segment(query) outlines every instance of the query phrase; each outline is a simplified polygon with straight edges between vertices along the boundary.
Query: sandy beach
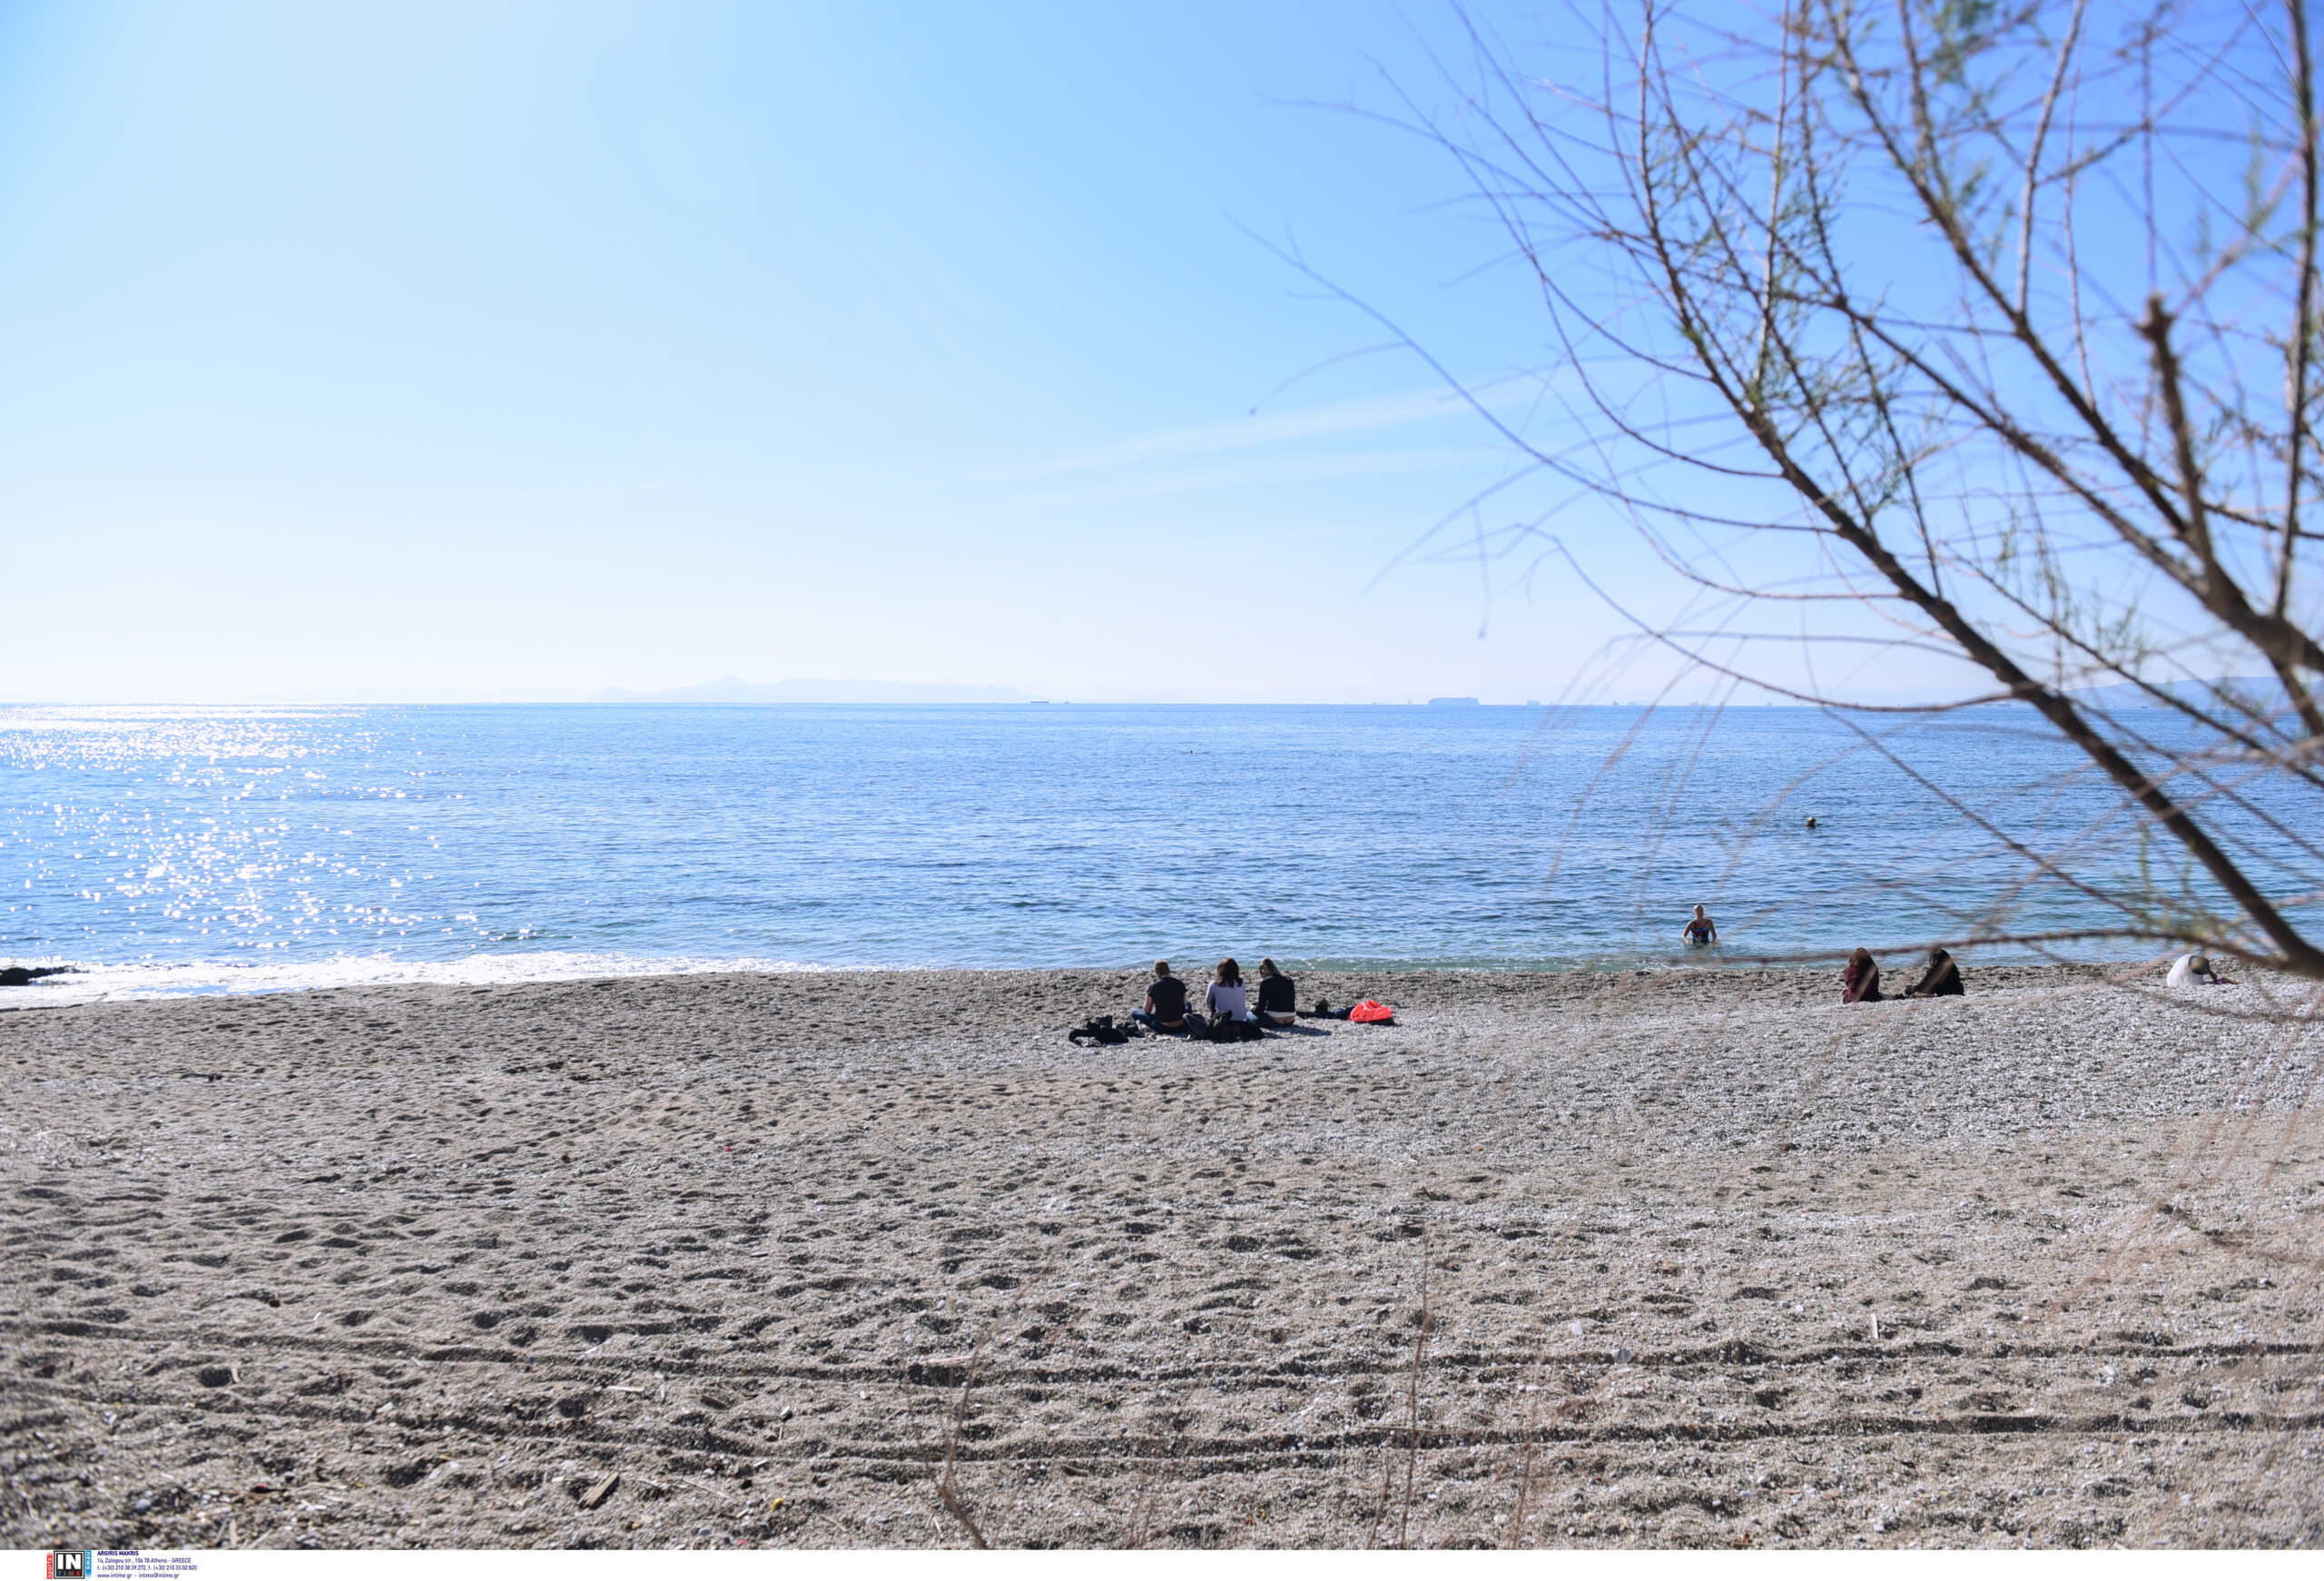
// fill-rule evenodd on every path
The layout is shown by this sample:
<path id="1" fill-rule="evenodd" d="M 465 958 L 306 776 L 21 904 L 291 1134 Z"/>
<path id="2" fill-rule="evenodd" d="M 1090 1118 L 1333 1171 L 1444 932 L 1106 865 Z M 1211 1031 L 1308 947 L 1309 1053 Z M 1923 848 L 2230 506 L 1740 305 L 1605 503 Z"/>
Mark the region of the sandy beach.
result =
<path id="1" fill-rule="evenodd" d="M 1130 973 L 911 973 L 641 978 L 498 987 L 366 989 L 40 1008 L 36 988 L 0 1003 L 0 1378 L 5 1380 L 0 1521 L 13 1546 L 449 1546 L 2284 1545 L 2324 1541 L 2324 1129 L 2316 1108 L 2319 1037 L 2272 1023 L 2263 986 L 2168 994 L 2083 970 L 1969 968 L 1969 999 L 1840 1007 L 1831 973 L 1446 973 L 1305 979 L 1301 1000 L 1375 993 L 1400 1011 L 1393 1028 L 1318 1023 L 1256 1044 L 1071 1047 L 1066 1028 L 1133 1002 Z"/>

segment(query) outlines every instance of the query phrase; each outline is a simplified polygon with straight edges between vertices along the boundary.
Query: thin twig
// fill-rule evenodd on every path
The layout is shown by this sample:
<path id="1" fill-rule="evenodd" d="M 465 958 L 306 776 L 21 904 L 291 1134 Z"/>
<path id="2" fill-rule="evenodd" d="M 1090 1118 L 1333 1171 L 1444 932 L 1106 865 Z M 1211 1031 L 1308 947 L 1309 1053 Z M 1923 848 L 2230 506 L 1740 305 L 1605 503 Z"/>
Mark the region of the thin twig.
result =
<path id="1" fill-rule="evenodd" d="M 1429 1239 L 1424 1227 L 1421 1245 L 1420 1308 L 1408 1375 L 1407 1399 L 1407 1437 L 1404 1485 L 1399 1519 L 1397 1546 L 1408 1547 L 1409 1523 L 1415 1497 L 1417 1464 L 1421 1434 L 1419 1390 L 1433 1316 L 1429 1277 Z"/>
<path id="2" fill-rule="evenodd" d="M 983 1550 L 990 1546 L 983 1533 L 957 1490 L 955 1476 L 959 1448 L 970 1395 L 980 1368 L 980 1342 L 973 1352 L 949 1418 L 941 1469 L 936 1489 L 946 1511 L 958 1522 L 974 1548 Z"/>

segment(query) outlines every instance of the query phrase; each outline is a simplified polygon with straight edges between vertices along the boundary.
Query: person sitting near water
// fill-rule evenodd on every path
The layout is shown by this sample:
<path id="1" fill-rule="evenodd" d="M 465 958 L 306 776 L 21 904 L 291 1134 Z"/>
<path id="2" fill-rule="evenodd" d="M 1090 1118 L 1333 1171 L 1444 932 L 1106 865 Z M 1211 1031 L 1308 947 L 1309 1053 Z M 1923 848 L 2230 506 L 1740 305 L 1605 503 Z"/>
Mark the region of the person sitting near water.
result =
<path id="1" fill-rule="evenodd" d="M 1294 1025 L 1296 1018 L 1295 981 L 1282 973 L 1271 958 L 1262 958 L 1258 969 L 1259 973 L 1257 1014 L 1262 1024 L 1281 1027 Z"/>
<path id="2" fill-rule="evenodd" d="M 2204 954 L 2191 954 L 2181 957 L 2171 966 L 2166 985 L 2173 987 L 2194 985 L 2236 985 L 2233 981 L 2220 975 Z"/>
<path id="3" fill-rule="evenodd" d="M 1248 1007 L 1246 991 L 1242 982 L 1238 963 L 1231 957 L 1220 960 L 1216 970 L 1215 980 L 1206 993 L 1205 1006 L 1213 1023 L 1226 1022 L 1249 1024 L 1256 1023 L 1257 1019 Z"/>
<path id="4" fill-rule="evenodd" d="M 1153 966 L 1154 980 L 1148 986 L 1141 1010 L 1131 1013 L 1133 1020 L 1157 1032 L 1183 1033 L 1187 1031 L 1187 990 L 1185 983 L 1172 974 L 1167 960 L 1157 960 Z"/>
<path id="5" fill-rule="evenodd" d="M 1843 1003 L 1878 1002 L 1884 998 L 1879 984 L 1879 968 L 1868 951 L 1858 947 L 1849 955 L 1843 977 Z"/>
<path id="6" fill-rule="evenodd" d="M 1718 941 L 1715 922 L 1708 915 L 1704 907 L 1697 904 L 1692 918 L 1684 924 L 1683 934 L 1688 944 L 1699 946 L 1712 944 Z"/>
<path id="7" fill-rule="evenodd" d="M 1905 997 L 1962 996 L 1965 992 L 1963 981 L 1957 966 L 1946 950 L 1937 947 L 1931 950 L 1926 970 L 1922 979 L 1905 991 Z"/>

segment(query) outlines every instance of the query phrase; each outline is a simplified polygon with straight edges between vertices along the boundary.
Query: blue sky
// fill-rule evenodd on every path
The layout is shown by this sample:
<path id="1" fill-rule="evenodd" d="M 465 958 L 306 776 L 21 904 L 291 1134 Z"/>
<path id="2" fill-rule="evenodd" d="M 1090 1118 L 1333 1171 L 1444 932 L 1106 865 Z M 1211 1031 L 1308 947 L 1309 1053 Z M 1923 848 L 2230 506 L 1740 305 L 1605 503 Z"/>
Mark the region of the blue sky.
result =
<path id="1" fill-rule="evenodd" d="M 1508 453 L 1410 357 L 1368 354 L 1306 371 L 1380 338 L 1246 232 L 1275 238 L 1420 332 L 1463 378 L 1491 384 L 1546 357 L 1521 280 L 1468 273 L 1499 251 L 1442 153 L 1319 101 L 1392 107 L 1383 72 L 1441 104 L 1426 48 L 1453 48 L 1451 13 L 1428 5 L 550 5 L 471 1 L 452 6 L 22 5 L 0 9 L 0 491 L 18 590 L 0 641 L 0 698 L 133 699 L 379 695 L 522 697 L 805 676 L 1005 685 L 1060 698 L 1287 701 L 1555 697 L 1617 624 L 1553 566 L 1527 585 L 1461 558 L 1398 558 L 1433 522 L 1510 469 Z M 1625 529 L 1580 510 L 1560 525 L 1618 584 L 1640 569 Z"/>

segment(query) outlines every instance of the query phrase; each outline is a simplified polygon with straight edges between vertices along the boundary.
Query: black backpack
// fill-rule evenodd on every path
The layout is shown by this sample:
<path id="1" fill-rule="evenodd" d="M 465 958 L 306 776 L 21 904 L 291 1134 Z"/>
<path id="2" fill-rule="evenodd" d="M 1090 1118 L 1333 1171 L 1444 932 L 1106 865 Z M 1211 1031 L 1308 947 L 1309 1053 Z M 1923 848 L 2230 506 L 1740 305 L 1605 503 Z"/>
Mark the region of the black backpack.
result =
<path id="1" fill-rule="evenodd" d="M 1099 1015 L 1088 1019 L 1082 1026 L 1069 1031 L 1068 1039 L 1078 1047 L 1086 1036 L 1098 1045 L 1113 1046 L 1126 1043 L 1137 1034 L 1135 1029 L 1118 1026 L 1111 1015 Z"/>

